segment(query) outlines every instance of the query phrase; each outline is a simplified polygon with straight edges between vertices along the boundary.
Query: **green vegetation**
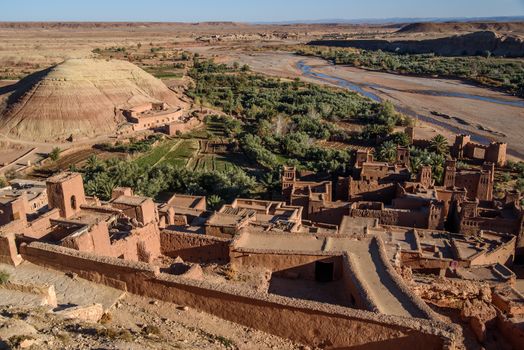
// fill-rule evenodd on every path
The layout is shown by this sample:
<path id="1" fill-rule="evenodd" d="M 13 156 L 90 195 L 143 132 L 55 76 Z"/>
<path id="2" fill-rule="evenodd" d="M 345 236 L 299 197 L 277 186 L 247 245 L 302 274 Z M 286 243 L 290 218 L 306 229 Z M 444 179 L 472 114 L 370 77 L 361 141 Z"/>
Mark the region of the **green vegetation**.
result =
<path id="1" fill-rule="evenodd" d="M 8 186 L 9 185 L 7 179 L 4 177 L 0 176 L 0 188 L 3 188 Z"/>
<path id="2" fill-rule="evenodd" d="M 133 154 L 146 152 L 152 149 L 152 146 L 158 141 L 162 139 L 162 135 L 155 134 L 148 137 L 142 140 L 131 139 L 129 143 L 125 143 L 119 142 L 113 145 L 108 143 L 101 144 L 96 146 L 96 148 L 103 150 L 107 152 L 117 152 Z"/>
<path id="3" fill-rule="evenodd" d="M 145 71 L 160 79 L 181 78 L 184 76 L 184 71 L 185 65 L 181 63 L 173 63 L 175 64 L 168 65 L 152 66 L 142 67 Z"/>
<path id="4" fill-rule="evenodd" d="M 524 193 L 524 162 L 520 162 L 508 161 L 507 163 L 507 167 L 512 173 L 506 173 L 497 179 L 498 181 L 497 187 L 504 187 L 507 189 L 512 189 L 520 191 L 522 193 Z"/>
<path id="5" fill-rule="evenodd" d="M 419 54 L 415 55 L 390 53 L 381 51 L 358 50 L 349 48 L 341 48 L 305 47 L 296 52 L 302 55 L 311 55 L 323 58 L 338 64 L 342 64 L 368 68 L 376 70 L 391 71 L 402 74 L 435 75 L 446 77 L 454 77 L 473 81 L 491 87 L 501 88 L 513 94 L 524 97 L 524 60 L 477 56 L 473 57 L 444 57 L 431 54 Z"/>
<path id="6" fill-rule="evenodd" d="M 10 278 L 10 274 L 8 272 L 1 270 L 0 271 L 0 284 L 4 284 L 8 282 Z"/>
<path id="7" fill-rule="evenodd" d="M 52 149 L 52 150 L 49 154 L 49 158 L 53 161 L 57 161 L 60 157 L 61 149 L 57 147 L 56 147 Z"/>
<path id="8" fill-rule="evenodd" d="M 449 145 L 447 140 L 443 135 L 439 134 L 438 133 L 430 142 L 430 150 L 440 155 L 445 155 L 449 153 Z"/>
<path id="9" fill-rule="evenodd" d="M 344 121 L 355 123 L 368 124 L 367 131 L 372 128 L 380 129 L 380 135 L 389 135 L 395 125 L 407 125 L 410 120 L 396 112 L 391 104 L 379 104 L 352 92 L 293 81 L 284 81 L 246 72 L 246 68 L 231 67 L 196 58 L 190 74 L 196 85 L 189 91 L 189 95 L 195 99 L 217 107 L 236 117 L 225 122 L 225 134 L 230 137 L 236 137 L 243 152 L 258 165 L 271 171 L 277 171 L 283 163 L 293 164 L 306 169 L 341 174 L 346 173 L 350 158 L 349 150 L 339 150 L 321 147 L 316 144 L 318 140 L 367 142 L 373 144 L 377 141 L 375 135 L 369 132 L 354 136 L 336 126 L 335 122 Z"/>
<path id="10" fill-rule="evenodd" d="M 166 191 L 199 195 L 208 195 L 215 194 L 226 201 L 230 201 L 237 197 L 245 197 L 251 195 L 256 190 L 256 182 L 254 178 L 248 175 L 242 170 L 238 168 L 229 169 L 225 171 L 190 171 L 184 168 L 180 168 L 167 164 L 160 164 L 156 166 L 141 166 L 136 162 L 131 162 L 114 159 L 102 161 L 93 156 L 88 160 L 83 172 L 86 191 L 88 195 L 95 195 L 104 200 L 110 199 L 113 188 L 121 186 L 133 188 L 138 194 L 151 197 L 156 197 L 162 192 Z"/>
<path id="11" fill-rule="evenodd" d="M 422 166 L 431 166 L 433 178 L 435 179 L 437 184 L 443 184 L 444 167 L 446 158 L 446 154 L 441 154 L 431 151 L 427 149 L 422 149 L 414 147 L 410 147 L 410 158 L 412 171 L 415 173 L 418 173 Z"/>

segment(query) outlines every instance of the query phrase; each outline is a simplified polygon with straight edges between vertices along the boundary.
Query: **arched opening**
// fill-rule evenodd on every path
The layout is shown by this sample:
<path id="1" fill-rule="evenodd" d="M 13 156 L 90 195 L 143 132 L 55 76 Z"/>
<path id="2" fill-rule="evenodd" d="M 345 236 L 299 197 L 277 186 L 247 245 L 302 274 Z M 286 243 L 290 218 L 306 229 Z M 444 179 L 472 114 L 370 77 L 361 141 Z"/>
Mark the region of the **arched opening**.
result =
<path id="1" fill-rule="evenodd" d="M 77 208 L 77 203 L 76 196 L 72 195 L 74 196 L 71 196 L 71 198 L 70 202 L 72 209 L 76 210 Z"/>

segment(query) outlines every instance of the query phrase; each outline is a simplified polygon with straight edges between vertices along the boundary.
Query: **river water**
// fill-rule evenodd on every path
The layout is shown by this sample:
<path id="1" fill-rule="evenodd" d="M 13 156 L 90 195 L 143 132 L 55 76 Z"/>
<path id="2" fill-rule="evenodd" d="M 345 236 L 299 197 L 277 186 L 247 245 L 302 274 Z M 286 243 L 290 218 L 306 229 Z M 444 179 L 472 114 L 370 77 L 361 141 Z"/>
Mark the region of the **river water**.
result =
<path id="1" fill-rule="evenodd" d="M 325 82 L 328 82 L 358 93 L 376 102 L 381 102 L 384 100 L 378 95 L 367 90 L 371 89 L 384 89 L 395 90 L 391 87 L 368 83 L 364 84 L 357 84 L 346 79 L 314 71 L 312 66 L 309 66 L 304 60 L 297 63 L 297 68 L 301 71 L 304 76 Z M 401 112 L 428 123 L 436 125 L 456 134 L 461 134 L 465 133 L 471 135 L 472 141 L 480 143 L 488 143 L 492 141 L 489 137 L 481 135 L 455 125 L 450 124 L 436 118 L 416 113 L 405 107 L 397 106 L 397 109 Z M 464 93 L 436 91 L 434 90 L 419 90 L 412 92 L 418 94 L 448 97 L 457 97 L 467 99 L 517 107 L 524 107 L 524 101 L 512 101 Z"/>

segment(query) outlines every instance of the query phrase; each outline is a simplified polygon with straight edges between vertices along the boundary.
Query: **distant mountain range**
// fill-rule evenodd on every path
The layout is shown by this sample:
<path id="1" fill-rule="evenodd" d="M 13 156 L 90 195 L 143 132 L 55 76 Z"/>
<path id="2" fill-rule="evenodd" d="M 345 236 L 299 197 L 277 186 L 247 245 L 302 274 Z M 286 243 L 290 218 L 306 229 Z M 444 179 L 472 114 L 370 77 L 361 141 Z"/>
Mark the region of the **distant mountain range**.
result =
<path id="1" fill-rule="evenodd" d="M 309 20 L 299 20 L 275 22 L 255 22 L 252 24 L 278 24 L 282 25 L 291 24 L 378 24 L 376 25 L 385 24 L 399 24 L 423 22 L 436 22 L 440 23 L 445 22 L 520 22 L 524 21 L 524 16 L 503 16 L 501 17 L 473 17 L 475 18 L 467 17 L 445 18 L 407 18 L 359 19 L 331 19 Z"/>

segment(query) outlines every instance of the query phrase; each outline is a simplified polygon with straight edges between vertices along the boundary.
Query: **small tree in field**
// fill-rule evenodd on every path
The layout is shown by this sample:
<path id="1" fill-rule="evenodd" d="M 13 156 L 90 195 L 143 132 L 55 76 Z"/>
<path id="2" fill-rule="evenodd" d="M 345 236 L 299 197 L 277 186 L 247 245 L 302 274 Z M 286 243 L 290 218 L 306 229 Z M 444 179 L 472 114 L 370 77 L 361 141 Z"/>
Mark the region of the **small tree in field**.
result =
<path id="1" fill-rule="evenodd" d="M 49 154 L 49 158 L 54 161 L 57 161 L 60 157 L 61 149 L 57 147 L 55 147 Z"/>

